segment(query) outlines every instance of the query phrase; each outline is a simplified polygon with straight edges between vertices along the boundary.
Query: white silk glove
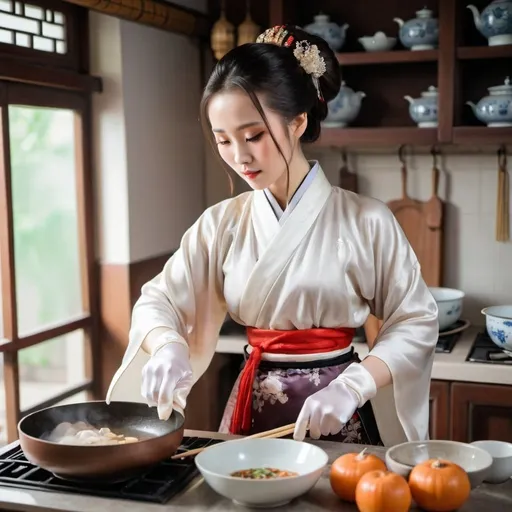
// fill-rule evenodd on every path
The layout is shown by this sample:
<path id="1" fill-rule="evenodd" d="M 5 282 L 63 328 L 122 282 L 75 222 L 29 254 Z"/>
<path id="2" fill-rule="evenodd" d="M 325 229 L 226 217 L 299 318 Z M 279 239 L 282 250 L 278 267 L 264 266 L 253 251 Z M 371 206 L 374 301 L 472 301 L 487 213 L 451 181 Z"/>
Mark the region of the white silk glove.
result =
<path id="1" fill-rule="evenodd" d="M 188 347 L 180 343 L 171 342 L 158 349 L 151 357 L 149 361 L 143 368 L 141 393 L 150 407 L 156 406 L 160 420 L 168 420 L 174 408 L 183 415 L 186 405 L 186 400 L 193 383 L 193 377 L 189 359 Z"/>
<path id="2" fill-rule="evenodd" d="M 299 414 L 294 431 L 294 439 L 300 441 L 304 440 L 308 428 L 311 439 L 317 439 L 321 436 L 333 435 L 338 434 L 351 418 L 358 408 L 362 407 L 366 401 L 374 397 L 377 391 L 375 381 L 369 372 L 359 363 L 351 363 L 346 370 L 326 387 L 307 398 Z"/>

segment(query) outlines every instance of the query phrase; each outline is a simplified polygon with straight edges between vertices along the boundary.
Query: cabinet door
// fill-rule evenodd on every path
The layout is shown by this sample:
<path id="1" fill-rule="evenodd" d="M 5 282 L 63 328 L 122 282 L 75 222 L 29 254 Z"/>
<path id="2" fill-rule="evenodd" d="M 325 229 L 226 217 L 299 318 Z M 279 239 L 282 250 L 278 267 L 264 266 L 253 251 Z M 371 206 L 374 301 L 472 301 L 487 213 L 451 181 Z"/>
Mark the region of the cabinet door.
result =
<path id="1" fill-rule="evenodd" d="M 434 439 L 443 440 L 448 439 L 449 433 L 449 412 L 448 408 L 449 400 L 449 382 L 445 381 L 439 381 L 433 380 L 431 381 L 430 396 L 430 422 L 429 431 L 430 439 Z"/>
<path id="2" fill-rule="evenodd" d="M 486 384 L 460 383 L 452 383 L 451 394 L 451 434 L 453 441 L 470 442 L 491 439 L 512 442 L 512 386 L 490 385 Z"/>

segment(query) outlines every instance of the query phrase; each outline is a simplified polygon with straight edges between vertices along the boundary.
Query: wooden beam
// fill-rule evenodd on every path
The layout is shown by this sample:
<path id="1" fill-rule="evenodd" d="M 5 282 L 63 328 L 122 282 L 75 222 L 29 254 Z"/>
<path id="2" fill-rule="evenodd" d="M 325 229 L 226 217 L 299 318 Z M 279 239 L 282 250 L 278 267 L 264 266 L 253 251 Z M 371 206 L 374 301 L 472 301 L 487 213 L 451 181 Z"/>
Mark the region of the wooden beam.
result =
<path id="1" fill-rule="evenodd" d="M 108 15 L 142 24 L 152 26 L 167 31 L 200 38 L 209 38 L 211 23 L 207 15 L 197 11 L 173 4 L 169 2 L 150 0 L 63 0 L 66 2 Z"/>

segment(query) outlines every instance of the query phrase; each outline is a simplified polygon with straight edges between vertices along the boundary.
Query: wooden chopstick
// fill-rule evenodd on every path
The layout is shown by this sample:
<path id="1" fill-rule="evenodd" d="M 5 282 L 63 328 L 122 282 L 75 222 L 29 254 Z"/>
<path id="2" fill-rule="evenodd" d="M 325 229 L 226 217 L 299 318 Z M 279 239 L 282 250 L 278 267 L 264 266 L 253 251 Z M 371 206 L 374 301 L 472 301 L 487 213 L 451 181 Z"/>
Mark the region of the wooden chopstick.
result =
<path id="1" fill-rule="evenodd" d="M 272 438 L 279 438 L 293 433 L 295 428 L 295 423 L 291 423 L 274 429 L 262 432 L 248 436 L 235 439 L 229 441 L 231 442 L 250 439 L 254 439 L 263 438 L 267 439 Z M 170 459 L 180 459 L 196 455 L 209 447 L 202 447 L 195 449 L 191 450 L 181 453 L 173 455 Z"/>

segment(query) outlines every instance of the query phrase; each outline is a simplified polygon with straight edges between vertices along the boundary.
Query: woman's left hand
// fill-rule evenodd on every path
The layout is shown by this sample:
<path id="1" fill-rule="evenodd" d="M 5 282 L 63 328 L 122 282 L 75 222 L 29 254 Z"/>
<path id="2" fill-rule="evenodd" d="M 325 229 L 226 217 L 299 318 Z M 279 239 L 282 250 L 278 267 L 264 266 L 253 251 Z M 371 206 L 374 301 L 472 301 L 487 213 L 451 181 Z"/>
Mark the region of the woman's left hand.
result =
<path id="1" fill-rule="evenodd" d="M 306 432 L 309 428 L 310 438 L 317 439 L 321 436 L 325 436 L 338 434 L 359 408 L 376 395 L 377 387 L 374 378 L 366 368 L 360 363 L 351 363 L 342 374 L 335 379 L 326 387 L 307 398 L 299 414 L 294 431 L 294 439 L 301 441 L 305 438 Z"/>
<path id="2" fill-rule="evenodd" d="M 353 415 L 357 409 L 359 404 L 359 399 L 355 392 L 345 383 L 341 381 L 334 380 L 328 386 L 308 397 L 305 402 L 297 419 L 293 438 L 301 442 L 304 438 L 309 427 L 309 434 L 311 438 L 317 439 L 321 436 L 334 435 L 340 432 Z"/>

